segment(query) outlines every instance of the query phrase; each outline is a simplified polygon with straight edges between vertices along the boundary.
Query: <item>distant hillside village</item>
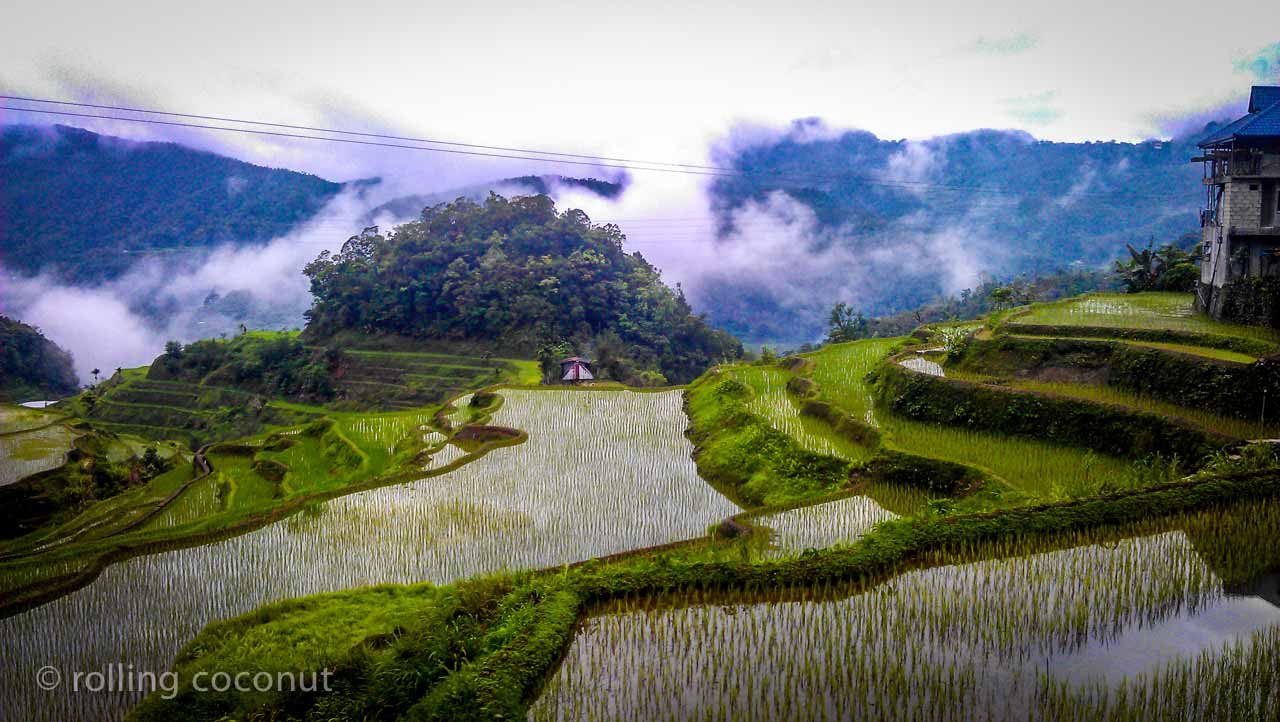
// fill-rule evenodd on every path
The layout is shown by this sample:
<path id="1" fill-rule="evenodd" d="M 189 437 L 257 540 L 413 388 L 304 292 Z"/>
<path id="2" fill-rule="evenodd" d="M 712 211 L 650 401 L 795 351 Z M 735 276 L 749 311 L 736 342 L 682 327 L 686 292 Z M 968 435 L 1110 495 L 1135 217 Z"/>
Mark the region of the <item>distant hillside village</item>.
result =
<path id="1" fill-rule="evenodd" d="M 1203 253 L 1196 306 L 1221 319 L 1276 326 L 1280 312 L 1280 86 L 1253 86 L 1246 115 L 1211 132 L 1199 145 L 1203 152 L 1192 161 L 1202 163 L 1205 200 L 1201 216 Z"/>

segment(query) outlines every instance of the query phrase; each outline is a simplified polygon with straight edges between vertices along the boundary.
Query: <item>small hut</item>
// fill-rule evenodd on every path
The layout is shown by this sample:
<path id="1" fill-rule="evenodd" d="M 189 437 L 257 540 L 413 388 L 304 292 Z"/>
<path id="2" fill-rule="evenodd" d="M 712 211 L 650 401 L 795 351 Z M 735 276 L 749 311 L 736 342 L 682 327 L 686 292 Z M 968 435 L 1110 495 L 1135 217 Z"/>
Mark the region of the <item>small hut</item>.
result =
<path id="1" fill-rule="evenodd" d="M 578 357 L 571 357 L 560 361 L 561 369 L 562 381 L 569 383 L 579 383 L 585 381 L 590 381 L 595 378 L 589 368 L 589 362 L 585 359 Z"/>

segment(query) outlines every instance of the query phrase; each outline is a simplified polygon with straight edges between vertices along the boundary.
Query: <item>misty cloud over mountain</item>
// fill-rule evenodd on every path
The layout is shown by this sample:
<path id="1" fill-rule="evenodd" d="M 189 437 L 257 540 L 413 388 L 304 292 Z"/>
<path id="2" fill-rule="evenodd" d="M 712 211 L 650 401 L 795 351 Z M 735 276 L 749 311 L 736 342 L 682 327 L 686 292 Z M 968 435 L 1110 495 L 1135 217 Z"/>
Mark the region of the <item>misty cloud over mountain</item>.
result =
<path id="1" fill-rule="evenodd" d="M 336 251 L 346 239 L 370 225 L 389 226 L 417 216 L 424 206 L 465 197 L 483 198 L 491 190 L 506 194 L 581 193 L 605 199 L 618 197 L 627 182 L 625 174 L 608 181 L 547 176 L 521 176 L 405 197 L 403 182 L 360 181 L 338 184 L 310 175 L 263 167 L 172 143 L 131 141 L 64 126 L 10 126 L 0 130 L 0 282 L 0 311 L 37 326 L 50 338 L 72 352 L 80 378 L 87 382 L 94 367 L 107 370 L 144 364 L 159 354 L 167 340 L 187 341 L 237 333 L 242 324 L 249 328 L 282 329 L 301 327 L 312 299 L 302 268 L 324 250 Z"/>
<path id="2" fill-rule="evenodd" d="M 0 259 L 7 268 L 29 274 L 46 272 L 68 282 L 82 284 L 117 278 L 141 259 L 167 253 L 173 261 L 223 243 L 261 243 L 284 234 L 315 215 L 344 188 L 368 185 L 368 181 L 345 185 L 294 171 L 268 168 L 172 143 L 132 141 L 65 126 L 11 126 L 0 129 L 0 176 L 4 183 L 0 198 Z"/>
<path id="3" fill-rule="evenodd" d="M 976 284 L 984 274 L 997 278 L 1107 263 L 1123 252 L 1125 243 L 1170 242 L 1196 229 L 1201 192 L 1198 169 L 1189 162 L 1195 147 L 1187 141 L 1130 143 L 1062 143 L 1038 141 L 1026 133 L 984 130 L 919 141 L 886 141 L 864 132 L 830 133 L 810 122 L 798 123 L 792 132 L 760 142 L 758 132 L 749 132 L 747 141 L 731 137 L 717 154 L 717 164 L 739 169 L 742 174 L 718 178 L 707 189 L 722 257 L 742 260 L 709 268 L 693 289 L 692 300 L 715 323 L 749 340 L 808 341 L 820 335 L 830 303 L 843 300 L 871 315 L 911 308 Z"/>
<path id="4" fill-rule="evenodd" d="M 748 341 L 793 344 L 819 338 L 831 303 L 842 300 L 871 315 L 910 308 L 994 277 L 1105 263 L 1123 251 L 1125 242 L 1170 241 L 1194 229 L 1200 190 L 1190 142 L 1104 143 L 1043 143 L 1022 132 L 980 131 L 920 141 L 886 141 L 864 132 L 833 130 L 812 119 L 785 129 L 742 126 L 712 148 L 713 164 L 738 169 L 739 175 L 713 178 L 655 173 L 598 176 L 603 180 L 536 174 L 407 192 L 406 182 L 395 178 L 340 184 L 291 171 L 268 169 L 177 145 L 121 141 L 74 129 L 7 127 L 1 158 L 10 182 L 0 198 L 10 218 L 0 242 L 0 267 L 7 275 L 0 310 L 39 326 L 76 355 L 78 372 L 147 363 L 170 338 L 185 340 L 235 333 L 241 323 L 251 328 L 298 328 L 311 299 L 301 269 L 324 249 L 334 250 L 368 224 L 385 226 L 417 216 L 422 207 L 463 197 L 549 192 L 562 207 L 582 207 L 598 222 L 618 221 L 634 249 L 661 268 L 668 283 L 681 283 L 698 312 Z M 31 193 L 53 200 L 33 204 Z"/>

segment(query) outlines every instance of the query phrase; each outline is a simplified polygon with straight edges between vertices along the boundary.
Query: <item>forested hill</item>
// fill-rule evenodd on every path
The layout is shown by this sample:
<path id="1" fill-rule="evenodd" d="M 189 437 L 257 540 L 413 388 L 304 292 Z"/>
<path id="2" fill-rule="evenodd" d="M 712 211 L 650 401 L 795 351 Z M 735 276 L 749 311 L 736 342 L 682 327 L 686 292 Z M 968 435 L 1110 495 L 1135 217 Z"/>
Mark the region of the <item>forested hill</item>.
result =
<path id="1" fill-rule="evenodd" d="M 753 205 L 808 209 L 816 224 L 808 251 L 827 260 L 824 264 L 796 263 L 794 275 L 773 274 L 768 277 L 736 272 L 705 278 L 695 300 L 713 322 L 745 338 L 810 340 L 819 333 L 832 299 L 848 302 L 868 314 L 884 314 L 914 308 L 958 289 L 957 282 L 974 286 L 978 272 L 1002 279 L 1021 273 L 1047 273 L 1077 265 L 1098 266 L 1126 255 L 1125 244 L 1168 243 L 1198 228 L 1197 212 L 1203 192 L 1199 168 L 1188 161 L 1197 153 L 1191 141 L 1127 143 L 1107 142 L 1066 143 L 1039 141 L 1022 132 L 978 131 L 916 142 L 882 140 L 867 132 L 816 133 L 802 123 L 780 139 L 741 145 L 721 154 L 716 163 L 740 169 L 742 174 L 717 178 L 712 187 L 712 206 L 725 232 L 730 232 L 739 213 Z"/>
<path id="2" fill-rule="evenodd" d="M 572 353 L 590 356 L 606 377 L 642 383 L 661 383 L 655 372 L 674 384 L 691 380 L 713 363 L 741 355 L 741 343 L 694 316 L 682 293 L 663 284 L 658 271 L 638 254 L 624 253 L 622 232 L 614 225 L 595 226 L 581 210 L 558 211 L 545 194 L 506 199 L 492 194 L 483 204 L 465 200 L 424 210 L 420 220 L 404 224 L 384 236 L 373 229 L 349 240 L 336 256 L 325 252 L 306 268 L 315 302 L 308 314 L 307 336 L 319 340 L 345 331 L 447 341 L 488 343 L 499 355 L 537 354 L 545 360 Z"/>
<path id="3" fill-rule="evenodd" d="M 73 393 L 79 388 L 71 355 L 43 336 L 36 328 L 0 315 L 0 401 L 23 401 L 53 399 Z"/>
<path id="4" fill-rule="evenodd" d="M 268 239 L 309 218 L 343 186 L 303 173 L 263 167 L 170 143 L 132 142 L 71 127 L 6 126 L 0 130 L 0 261 L 7 269 L 31 273 L 50 268 L 64 281 L 87 283 L 120 275 L 136 258 L 135 251 L 199 247 L 226 241 L 252 242 Z"/>

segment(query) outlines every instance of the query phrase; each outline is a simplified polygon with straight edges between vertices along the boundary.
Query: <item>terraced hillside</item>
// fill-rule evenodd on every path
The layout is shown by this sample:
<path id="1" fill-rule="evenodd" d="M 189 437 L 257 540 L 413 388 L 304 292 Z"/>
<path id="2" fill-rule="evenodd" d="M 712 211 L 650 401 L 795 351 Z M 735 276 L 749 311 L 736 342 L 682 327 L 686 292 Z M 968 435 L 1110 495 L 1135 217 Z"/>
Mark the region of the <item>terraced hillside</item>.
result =
<path id="1" fill-rule="evenodd" d="M 41 658 L 74 658 L 81 667 L 129 655 L 160 665 L 202 620 L 231 615 L 279 596 L 382 581 L 443 583 L 376 586 L 282 601 L 207 626 L 176 656 L 177 693 L 152 695 L 129 713 L 129 720 L 260 718 L 473 720 L 684 719 L 1159 720 L 1270 719 L 1280 675 L 1280 614 L 1273 590 L 1280 552 L 1280 448 L 1247 439 L 1272 430 L 1277 419 L 1255 404 L 1280 381 L 1264 337 L 1164 310 L 1186 299 L 1124 297 L 1132 322 L 1068 324 L 1038 306 L 977 323 L 924 328 L 909 337 L 841 343 L 777 363 L 718 366 L 684 389 L 687 442 L 677 392 L 487 390 L 461 396 L 437 411 L 328 412 L 326 420 L 209 449 L 216 471 L 116 543 L 130 547 L 171 534 L 234 529 L 229 520 L 330 500 L 241 536 L 116 564 L 84 590 L 0 623 L 19 642 L 0 679 L 25 680 Z M 336 672 L 332 691 L 207 694 L 193 688 L 195 675 L 263 669 Z M 115 718 L 134 697 L 53 697 L 19 681 L 12 688 L 13 709 L 93 710 Z M 33 565 L 0 562 L 0 580 L 67 571 L 96 547 L 73 543 Z M 138 619 L 161 620 L 141 631 L 91 622 L 126 608 Z M 397 471 L 359 494 L 363 470 Z M 504 448 L 457 468 L 493 438 Z M 399 371 L 403 386 L 426 365 Z M 1038 313 L 1053 324 L 1019 323 Z"/>
<path id="2" fill-rule="evenodd" d="M 114 564 L 84 589 L 11 619 L 0 620 L 0 632 L 15 645 L 0 669 L 19 673 L 46 653 L 90 667 L 126 653 L 141 666 L 164 668 L 199 626 L 288 596 L 384 582 L 454 581 L 474 574 L 575 562 L 629 549 L 693 538 L 738 508 L 698 478 L 683 431 L 680 392 L 501 390 L 482 426 L 460 427 L 453 442 L 428 428 L 429 418 L 408 411 L 385 414 L 346 413 L 294 433 L 274 434 L 251 444 L 222 444 L 208 450 L 215 472 L 190 484 L 176 500 L 138 526 L 117 530 L 116 544 L 133 544 L 184 531 L 206 530 L 270 507 L 274 499 L 286 502 L 360 483 L 373 467 L 398 468 L 387 455 L 415 466 L 460 444 L 447 458 L 472 462 L 454 469 L 431 465 L 429 473 L 402 473 L 398 483 L 340 496 L 240 536 L 197 547 L 144 556 Z M 117 716 L 137 695 L 98 698 L 20 694 L 18 686 L 0 682 L 0 694 L 13 705 L 0 718 L 55 709 L 65 718 Z M 74 565 L 112 540 L 101 536 L 92 545 L 73 540 L 57 554 L 0 566 L 0 584 L 35 566 Z M 463 441 L 493 424 L 527 432 L 527 441 L 485 451 Z M 121 615 L 135 622 L 104 634 L 85 635 Z M 568 433 L 590 425 L 593 434 Z"/>
<path id="3" fill-rule="evenodd" d="M 175 478 L 189 472 L 189 462 L 176 443 L 150 440 L 91 427 L 58 411 L 0 405 L 0 507 L 5 510 L 4 524 L 0 528 L 0 540 L 7 540 L 25 535 L 42 526 L 61 523 L 90 507 L 132 492 L 156 478 L 177 471 Z M 9 550 L 8 542 L 0 541 L 0 558 Z"/>
<path id="4" fill-rule="evenodd" d="M 1002 326 L 1010 334 L 1064 337 L 1094 337 L 1113 338 L 1163 349 L 1245 362 L 1280 351 L 1280 332 L 1270 328 L 1226 323 L 1195 312 L 1193 294 L 1151 292 L 1138 294 L 1095 293 L 1051 303 L 1036 304 L 1011 314 Z"/>
<path id="5" fill-rule="evenodd" d="M 332 371 L 332 400 L 321 406 L 294 402 L 238 387 L 219 368 L 205 375 L 198 383 L 165 378 L 153 368 L 123 370 L 101 386 L 96 394 L 81 397 L 76 406 L 94 425 L 153 438 L 180 440 L 195 445 L 256 434 L 262 431 L 305 423 L 332 409 L 404 410 L 434 406 L 466 390 L 503 382 L 528 382 L 538 380 L 535 362 L 431 353 L 348 350 L 342 353 L 340 364 Z"/>
<path id="6" fill-rule="evenodd" d="M 311 416 L 300 408 L 284 408 L 260 396 L 230 387 L 148 379 L 145 368 L 127 370 L 117 375 L 101 387 L 97 393 L 84 395 L 77 400 L 77 407 L 84 410 L 84 415 L 93 425 L 123 433 L 132 433 L 150 438 L 178 440 L 194 448 L 213 440 L 251 434 L 265 428 L 301 423 Z"/>
<path id="7" fill-rule="evenodd" d="M 538 376 L 534 362 L 432 353 L 346 350 L 344 354 L 347 360 L 336 376 L 339 398 L 370 408 L 381 409 L 406 409 L 432 405 L 471 389 L 504 382 L 537 382 Z"/>

